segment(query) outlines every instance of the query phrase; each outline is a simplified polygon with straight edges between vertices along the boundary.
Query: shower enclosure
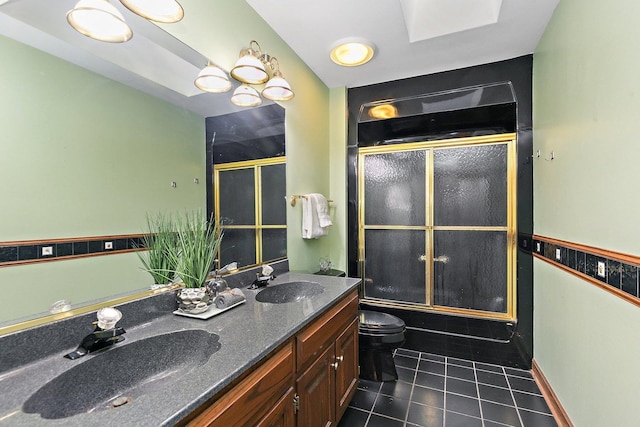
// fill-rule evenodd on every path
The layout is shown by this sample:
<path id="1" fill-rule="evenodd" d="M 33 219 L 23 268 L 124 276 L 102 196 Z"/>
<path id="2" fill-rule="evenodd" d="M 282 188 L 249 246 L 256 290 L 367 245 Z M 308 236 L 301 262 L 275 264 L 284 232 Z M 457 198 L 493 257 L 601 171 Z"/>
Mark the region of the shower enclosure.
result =
<path id="1" fill-rule="evenodd" d="M 503 319 L 515 319 L 515 148 L 515 135 L 502 135 L 360 148 L 359 153 L 359 232 L 361 271 L 364 283 L 364 299 L 371 303 Z"/>
<path id="2" fill-rule="evenodd" d="M 516 192 L 517 158 L 516 134 L 511 132 L 473 131 L 475 120 L 487 129 L 487 122 L 504 120 L 515 108 L 510 84 L 487 85 L 411 98 L 375 102 L 362 106 L 358 124 L 357 174 L 358 178 L 358 267 L 363 281 L 362 298 L 366 304 L 509 321 L 516 319 Z M 433 137 L 439 124 L 452 125 L 446 121 L 455 114 L 470 122 L 459 124 L 466 132 L 451 132 Z M 466 114 L 457 114 L 461 108 Z"/>

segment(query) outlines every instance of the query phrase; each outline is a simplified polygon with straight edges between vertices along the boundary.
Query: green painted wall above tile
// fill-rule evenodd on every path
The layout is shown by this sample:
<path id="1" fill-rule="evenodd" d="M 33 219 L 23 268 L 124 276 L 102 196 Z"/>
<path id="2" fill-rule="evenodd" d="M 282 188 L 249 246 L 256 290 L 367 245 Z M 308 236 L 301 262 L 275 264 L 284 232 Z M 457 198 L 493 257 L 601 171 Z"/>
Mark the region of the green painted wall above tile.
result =
<path id="1" fill-rule="evenodd" d="M 637 77 L 640 59 L 630 48 L 640 35 L 637 19 L 640 14 L 640 4 L 632 1 L 604 2 L 593 0 L 563 0 L 559 4 L 549 25 L 534 54 L 534 152 L 539 149 L 542 157 L 534 159 L 534 232 L 539 235 L 635 255 L 640 255 L 640 217 L 639 181 L 636 176 L 640 147 L 637 141 L 637 118 L 640 114 L 640 82 Z M 638 425 L 637 399 L 640 374 L 638 329 L 640 313 L 637 307 L 557 268 L 536 259 L 534 267 L 535 287 L 534 310 L 534 356 L 573 422 L 575 426 Z"/>

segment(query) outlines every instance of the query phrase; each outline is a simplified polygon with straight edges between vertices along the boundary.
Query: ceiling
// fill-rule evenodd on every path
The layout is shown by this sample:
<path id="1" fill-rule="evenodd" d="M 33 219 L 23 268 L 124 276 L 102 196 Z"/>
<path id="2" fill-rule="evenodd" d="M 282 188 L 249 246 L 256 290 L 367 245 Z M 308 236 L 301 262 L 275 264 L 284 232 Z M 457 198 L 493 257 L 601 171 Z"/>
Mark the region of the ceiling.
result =
<path id="1" fill-rule="evenodd" d="M 265 32 L 263 19 L 328 87 L 354 87 L 497 61 L 533 53 L 559 0 L 330 0 L 301 2 L 297 0 L 233 0 L 181 0 L 186 16 L 170 34 L 158 26 L 132 13 L 117 1 L 111 1 L 122 13 L 134 32 L 134 38 L 124 45 L 99 42 L 80 36 L 66 23 L 65 16 L 78 0 L 0 0 L 0 34 L 15 39 L 207 117 L 241 110 L 219 94 L 202 93 L 193 86 L 193 79 L 208 60 L 205 54 L 228 58 L 229 63 L 219 64 L 229 69 L 239 49 L 234 43 L 246 43 L 235 39 L 234 31 L 247 29 L 238 27 L 237 22 L 247 21 L 247 12 L 255 10 L 257 14 L 249 31 L 261 40 Z M 365 38 L 375 45 L 376 53 L 372 61 L 359 67 L 341 67 L 330 61 L 329 52 L 336 41 L 351 37 Z M 220 46 L 229 46 L 233 53 L 222 55 Z M 230 18 L 220 11 L 229 9 Z M 216 37 L 210 37 L 217 28 Z"/>
<path id="2" fill-rule="evenodd" d="M 246 0 L 256 11 L 321 79 L 329 87 L 355 87 L 503 60 L 533 53 L 559 0 L 329 0 L 304 2 L 304 7 L 299 0 Z M 329 59 L 329 53 L 335 41 L 351 37 L 363 38 L 373 43 L 377 51 L 372 61 L 359 67 L 340 67 Z"/>

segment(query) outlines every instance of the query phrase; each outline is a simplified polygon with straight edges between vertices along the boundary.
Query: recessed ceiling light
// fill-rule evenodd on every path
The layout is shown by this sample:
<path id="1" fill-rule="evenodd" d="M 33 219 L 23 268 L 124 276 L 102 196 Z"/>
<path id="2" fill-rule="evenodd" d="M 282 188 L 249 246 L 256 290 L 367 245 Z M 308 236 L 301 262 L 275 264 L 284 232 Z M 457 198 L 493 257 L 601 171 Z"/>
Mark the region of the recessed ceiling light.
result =
<path id="1" fill-rule="evenodd" d="M 353 39 L 343 39 L 335 43 L 330 54 L 332 61 L 341 66 L 358 66 L 367 63 L 373 58 L 375 51 L 374 46 L 365 40 L 351 38 Z"/>

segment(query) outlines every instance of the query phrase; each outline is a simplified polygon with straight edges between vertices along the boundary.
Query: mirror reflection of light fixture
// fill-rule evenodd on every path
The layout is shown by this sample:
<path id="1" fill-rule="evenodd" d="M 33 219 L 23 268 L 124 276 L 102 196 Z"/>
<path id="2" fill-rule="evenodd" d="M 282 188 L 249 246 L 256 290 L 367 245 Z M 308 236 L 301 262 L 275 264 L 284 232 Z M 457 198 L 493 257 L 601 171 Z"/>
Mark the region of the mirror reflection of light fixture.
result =
<path id="1" fill-rule="evenodd" d="M 232 77 L 244 84 L 243 95 L 247 96 L 245 92 L 250 89 L 257 94 L 256 90 L 245 85 L 257 85 L 266 83 L 261 93 L 264 98 L 274 101 L 286 101 L 295 97 L 290 85 L 284 78 L 279 69 L 279 64 L 277 58 L 261 52 L 261 48 L 257 41 L 251 40 L 249 47 L 241 50 L 239 58 L 235 65 L 230 72 Z M 236 105 L 251 106 L 259 105 L 259 103 L 250 105 L 245 102 L 241 104 L 235 101 L 235 91 L 231 101 Z"/>
<path id="2" fill-rule="evenodd" d="M 126 22 L 122 13 L 106 0 L 81 0 L 67 14 L 67 20 L 72 27 L 82 34 L 96 40 L 108 42 L 125 42 L 132 38 L 133 32 Z M 125 7 L 142 17 L 153 21 L 165 23 L 174 23 L 180 21 L 184 15 L 183 7 L 175 0 L 120 0 Z"/>
<path id="3" fill-rule="evenodd" d="M 125 21 L 123 15 L 112 5 L 106 0 L 80 0 L 73 9 L 67 13 L 67 20 L 72 27 L 82 34 L 94 39 L 107 42 L 127 42 L 133 35 L 132 30 Z"/>
<path id="4" fill-rule="evenodd" d="M 392 104 L 385 103 L 387 104 L 382 104 L 374 106 L 369 109 L 368 114 L 371 118 L 380 119 L 385 119 L 394 118 L 398 116 L 398 111 L 396 107 Z"/>
<path id="5" fill-rule="evenodd" d="M 235 90 L 231 98 L 231 101 L 234 105 L 242 107 L 252 107 L 260 105 L 262 101 L 257 91 L 253 88 L 245 84 L 242 84 Z"/>
<path id="6" fill-rule="evenodd" d="M 180 21 L 184 15 L 184 10 L 178 1 L 174 0 L 120 0 L 121 3 L 130 10 L 140 16 L 152 21 L 164 23 L 174 23 Z"/>
<path id="7" fill-rule="evenodd" d="M 357 66 L 362 65 L 368 62 L 373 58 L 375 51 L 374 46 L 369 42 L 363 39 L 357 38 L 349 38 L 340 40 L 334 44 L 331 50 L 330 55 L 331 60 L 335 63 L 342 66 Z"/>
<path id="8" fill-rule="evenodd" d="M 231 89 L 232 85 L 225 72 L 217 66 L 209 63 L 205 68 L 201 70 L 194 82 L 197 87 L 205 92 L 216 93 L 228 92 Z"/>

